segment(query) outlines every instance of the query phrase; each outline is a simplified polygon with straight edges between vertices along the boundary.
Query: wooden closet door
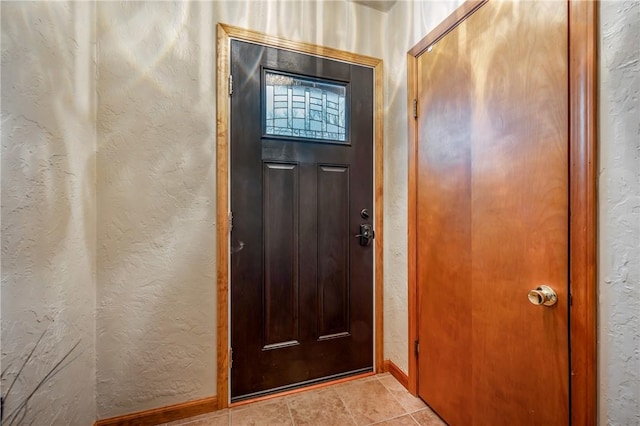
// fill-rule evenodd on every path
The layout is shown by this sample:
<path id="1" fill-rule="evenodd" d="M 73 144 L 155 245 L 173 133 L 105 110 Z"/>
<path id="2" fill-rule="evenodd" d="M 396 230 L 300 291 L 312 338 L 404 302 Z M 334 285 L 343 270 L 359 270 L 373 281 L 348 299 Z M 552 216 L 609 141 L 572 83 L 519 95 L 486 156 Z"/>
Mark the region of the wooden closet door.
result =
<path id="1" fill-rule="evenodd" d="M 569 425 L 568 250 L 568 25 L 568 5 L 563 2 L 522 1 L 518 2 L 490 0 L 418 58 L 418 87 L 417 266 L 419 309 L 419 395 L 451 425 Z M 528 294 L 542 285 L 549 285 L 558 295 L 554 306 L 534 305 L 537 293 Z"/>

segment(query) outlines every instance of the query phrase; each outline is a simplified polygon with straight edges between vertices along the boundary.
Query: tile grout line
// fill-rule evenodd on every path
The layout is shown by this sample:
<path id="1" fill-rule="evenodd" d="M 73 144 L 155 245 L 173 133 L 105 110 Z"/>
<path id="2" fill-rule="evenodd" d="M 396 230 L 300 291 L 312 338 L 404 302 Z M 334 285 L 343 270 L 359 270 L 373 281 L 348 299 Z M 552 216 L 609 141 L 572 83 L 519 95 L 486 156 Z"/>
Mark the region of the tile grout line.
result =
<path id="1" fill-rule="evenodd" d="M 411 414 L 412 413 L 405 413 L 400 415 L 383 420 L 373 423 L 366 425 L 369 426 L 373 426 L 378 425 L 385 422 L 401 418 L 402 417 L 408 416 L 415 422 L 417 426 L 421 425 L 420 424 Z"/>
<path id="2" fill-rule="evenodd" d="M 284 401 L 286 406 L 289 413 L 290 421 L 291 419 L 291 424 L 294 426 L 296 426 L 296 423 L 294 418 L 293 417 L 291 408 L 289 404 L 289 398 L 286 397 L 282 399 Z"/>
<path id="3" fill-rule="evenodd" d="M 412 413 L 406 408 L 404 406 L 401 402 L 389 388 L 380 380 L 379 381 L 381 384 L 385 389 L 399 405 L 404 411 L 404 414 L 388 419 L 389 420 L 401 417 L 407 415 L 408 415 L 418 424 L 419 424 L 411 415 Z M 414 412 L 421 411 L 419 410 L 415 410 Z M 394 376 L 394 378 L 393 379 L 397 381 Z"/>
<path id="4" fill-rule="evenodd" d="M 398 404 L 402 409 L 405 412 L 400 415 L 385 419 L 372 423 L 367 423 L 367 426 L 378 424 L 384 422 L 398 418 L 407 415 L 411 415 L 404 407 L 391 391 L 382 383 L 378 374 L 372 377 L 387 391 Z M 334 391 L 345 407 L 354 422 L 357 426 L 358 424 L 351 411 L 338 392 L 334 390 Z M 412 417 L 411 417 L 414 422 L 419 423 Z"/>
<path id="5" fill-rule="evenodd" d="M 430 407 L 426 402 L 422 401 L 425 405 L 425 406 L 415 410 L 411 411 L 408 410 L 410 409 L 405 408 L 401 402 L 389 388 L 382 383 L 383 386 L 391 393 L 394 398 L 405 411 L 405 413 L 409 415 L 419 424 L 419 422 L 414 418 L 413 418 L 412 414 L 415 413 L 419 412 L 428 408 L 432 411 Z M 398 380 L 394 378 L 394 380 L 396 380 L 397 381 Z"/>
<path id="6" fill-rule="evenodd" d="M 413 415 L 413 413 L 409 414 L 409 415 L 414 422 L 418 425 L 422 425 L 421 424 Z"/>
<path id="7" fill-rule="evenodd" d="M 345 409 L 349 415 L 354 425 L 358 426 L 358 423 L 352 413 L 348 406 L 345 402 L 341 396 L 339 392 L 334 389 L 333 390 L 333 391 L 339 399 L 343 405 Z M 350 385 L 346 385 L 344 386 L 348 386 Z"/>

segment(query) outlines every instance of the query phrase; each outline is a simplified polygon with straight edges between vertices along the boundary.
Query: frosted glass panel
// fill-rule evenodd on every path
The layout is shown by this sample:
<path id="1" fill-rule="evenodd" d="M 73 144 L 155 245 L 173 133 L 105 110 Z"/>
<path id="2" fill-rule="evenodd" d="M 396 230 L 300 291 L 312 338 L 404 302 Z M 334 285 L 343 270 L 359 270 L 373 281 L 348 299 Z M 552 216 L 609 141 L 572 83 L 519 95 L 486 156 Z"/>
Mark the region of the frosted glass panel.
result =
<path id="1" fill-rule="evenodd" d="M 265 75 L 265 126 L 267 135 L 307 138 L 342 142 L 346 141 L 346 86 L 338 84 L 296 77 L 267 71 Z"/>

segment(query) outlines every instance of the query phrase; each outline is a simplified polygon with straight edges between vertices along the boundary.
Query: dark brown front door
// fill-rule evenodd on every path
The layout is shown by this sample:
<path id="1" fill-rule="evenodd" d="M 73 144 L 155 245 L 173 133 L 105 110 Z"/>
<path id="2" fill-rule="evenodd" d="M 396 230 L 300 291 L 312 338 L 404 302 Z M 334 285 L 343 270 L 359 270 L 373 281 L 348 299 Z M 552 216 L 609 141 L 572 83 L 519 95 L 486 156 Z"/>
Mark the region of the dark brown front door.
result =
<path id="1" fill-rule="evenodd" d="M 418 58 L 418 113 L 417 266 L 419 305 L 419 395 L 451 425 L 569 425 L 569 411 L 568 174 L 568 11 L 567 2 L 519 2 L 490 0 Z M 554 306 L 534 305 L 528 298 L 530 291 L 545 284 L 555 289 L 558 299 Z M 531 293 L 532 302 L 537 302 L 536 293 Z"/>
<path id="2" fill-rule="evenodd" d="M 355 237 L 361 231 L 360 224 L 373 224 L 373 69 L 240 41 L 231 41 L 231 71 L 233 82 L 231 101 L 231 343 L 232 348 L 231 399 L 235 401 L 316 382 L 373 370 L 373 244 L 365 238 Z"/>

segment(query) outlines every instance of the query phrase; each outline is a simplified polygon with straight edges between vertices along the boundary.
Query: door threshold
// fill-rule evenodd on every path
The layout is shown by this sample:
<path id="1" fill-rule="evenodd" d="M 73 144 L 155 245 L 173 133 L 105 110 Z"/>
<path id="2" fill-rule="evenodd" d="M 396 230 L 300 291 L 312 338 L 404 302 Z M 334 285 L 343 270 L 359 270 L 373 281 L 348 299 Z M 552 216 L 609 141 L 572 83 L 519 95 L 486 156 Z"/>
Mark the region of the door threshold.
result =
<path id="1" fill-rule="evenodd" d="M 316 379 L 307 385 L 302 385 L 293 389 L 289 388 L 269 394 L 241 400 L 229 403 L 229 408 L 233 408 L 242 406 L 257 402 L 259 402 L 282 397 L 295 394 L 318 389 L 342 383 L 353 381 L 372 376 L 376 374 L 374 371 L 370 371 L 362 373 L 357 373 L 346 377 L 342 377 L 332 380 L 323 381 L 319 383 Z"/>

